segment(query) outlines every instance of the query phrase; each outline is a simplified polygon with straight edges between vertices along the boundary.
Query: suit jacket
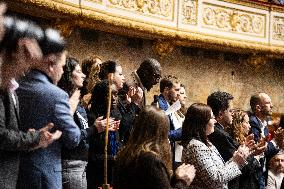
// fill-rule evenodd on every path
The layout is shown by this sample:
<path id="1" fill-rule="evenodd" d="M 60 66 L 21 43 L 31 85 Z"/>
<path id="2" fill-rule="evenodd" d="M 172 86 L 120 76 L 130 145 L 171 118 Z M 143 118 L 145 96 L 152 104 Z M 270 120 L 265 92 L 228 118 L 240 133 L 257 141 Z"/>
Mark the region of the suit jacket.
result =
<path id="1" fill-rule="evenodd" d="M 173 122 L 171 116 L 169 116 L 170 126 L 169 137 L 170 141 L 177 141 L 181 140 L 182 130 L 181 128 L 180 128 L 176 130 L 174 128 Z M 162 94 L 160 94 L 158 98 L 158 102 L 159 106 L 162 110 L 166 111 L 169 107 L 168 103 Z"/>
<path id="2" fill-rule="evenodd" d="M 62 188 L 61 167 L 61 144 L 68 148 L 73 148 L 77 146 L 81 140 L 81 136 L 79 128 L 75 123 L 70 111 L 69 102 L 68 103 L 69 98 L 66 92 L 54 85 L 47 75 L 40 71 L 36 70 L 31 70 L 22 81 L 18 90 L 19 99 L 22 103 L 20 105 L 21 130 L 25 131 L 30 128 L 31 124 L 36 129 L 40 129 L 48 123 L 52 122 L 55 126 L 53 130 L 57 129 L 62 131 L 62 135 L 60 140 L 54 142 L 46 148 L 31 152 L 27 152 L 21 156 L 19 180 L 18 183 L 18 188 L 31 188 L 35 189 L 39 188 L 52 189 L 58 189 Z"/>
<path id="3" fill-rule="evenodd" d="M 33 132 L 25 133 L 18 130 L 19 122 L 19 116 L 18 105 L 16 108 L 12 98 L 11 93 L 0 89 L 0 189 L 15 189 L 18 176 L 19 164 L 19 151 L 26 150 L 33 146 L 38 144 L 39 140 L 39 132 Z"/>
<path id="4" fill-rule="evenodd" d="M 254 138 L 256 142 L 260 142 L 259 141 L 261 138 L 262 130 L 261 132 L 261 127 L 262 123 L 261 122 L 255 115 L 251 115 L 249 119 L 249 122 L 251 126 L 251 131 L 254 135 Z M 268 161 L 272 157 L 276 154 L 277 154 L 279 150 L 276 148 L 275 147 L 272 142 L 269 141 L 268 144 L 267 151 L 266 149 L 265 155 Z M 266 126 L 264 129 L 264 135 L 266 138 L 269 134 L 268 128 Z"/>
<path id="5" fill-rule="evenodd" d="M 216 125 L 215 123 L 214 132 L 208 136 L 208 137 L 210 141 L 217 149 L 221 155 L 225 162 L 227 162 L 231 157 L 232 159 L 233 154 L 238 148 L 239 144 L 223 129 L 222 124 L 221 126 L 217 121 Z"/>
<path id="6" fill-rule="evenodd" d="M 188 163 L 194 165 L 196 169 L 196 176 L 193 181 L 189 188 L 196 189 L 228 189 L 228 182 L 234 178 L 238 177 L 241 173 L 240 169 L 236 163 L 232 161 L 229 161 L 225 163 L 219 152 L 217 150 L 214 145 L 210 146 L 207 146 L 202 142 L 193 138 L 189 143 L 183 150 L 183 154 L 182 158 L 184 163 Z"/>

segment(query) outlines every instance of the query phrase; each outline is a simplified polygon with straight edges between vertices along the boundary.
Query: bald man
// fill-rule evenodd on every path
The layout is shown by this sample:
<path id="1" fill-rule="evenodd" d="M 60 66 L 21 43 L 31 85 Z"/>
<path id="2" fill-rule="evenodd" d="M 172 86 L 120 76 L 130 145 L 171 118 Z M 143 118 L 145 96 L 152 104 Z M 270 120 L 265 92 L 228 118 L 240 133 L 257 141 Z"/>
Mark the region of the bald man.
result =
<path id="1" fill-rule="evenodd" d="M 259 142 L 265 138 L 269 137 L 269 133 L 267 125 L 267 120 L 268 116 L 271 116 L 272 114 L 273 105 L 270 96 L 265 93 L 260 93 L 253 95 L 250 99 L 250 104 L 252 112 L 252 114 L 250 117 L 251 132 L 254 134 L 254 138 L 256 142 Z M 260 175 L 259 179 L 260 189 L 264 189 L 266 184 L 267 176 L 268 172 L 267 171 L 267 163 L 271 157 L 278 153 L 279 150 L 278 146 L 274 140 L 267 142 L 267 148 L 264 154 L 260 159 L 260 162 L 261 166 L 259 170 Z"/>

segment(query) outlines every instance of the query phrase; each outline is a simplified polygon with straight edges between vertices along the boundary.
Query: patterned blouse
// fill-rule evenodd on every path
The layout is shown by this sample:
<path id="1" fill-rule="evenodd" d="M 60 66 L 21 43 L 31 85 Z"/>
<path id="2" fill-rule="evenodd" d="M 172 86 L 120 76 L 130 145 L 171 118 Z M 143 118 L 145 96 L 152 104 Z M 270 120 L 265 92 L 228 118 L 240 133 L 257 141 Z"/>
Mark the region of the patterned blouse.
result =
<path id="1" fill-rule="evenodd" d="M 196 169 L 196 175 L 194 179 L 189 188 L 196 189 L 228 189 L 228 182 L 241 174 L 241 172 L 237 164 L 230 160 L 225 164 L 221 156 L 217 150 L 215 146 L 210 143 L 211 146 L 207 146 L 202 142 L 193 138 L 189 143 L 186 148 L 183 149 L 182 160 L 184 163 L 188 163 L 194 165 Z"/>

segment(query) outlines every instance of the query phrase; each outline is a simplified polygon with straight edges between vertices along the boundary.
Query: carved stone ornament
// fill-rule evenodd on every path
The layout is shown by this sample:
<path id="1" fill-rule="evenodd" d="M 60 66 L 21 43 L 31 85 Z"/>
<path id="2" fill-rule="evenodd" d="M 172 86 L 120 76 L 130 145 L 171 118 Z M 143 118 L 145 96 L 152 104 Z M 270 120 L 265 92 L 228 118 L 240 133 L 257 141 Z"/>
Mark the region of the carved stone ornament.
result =
<path id="1" fill-rule="evenodd" d="M 209 5 L 204 5 L 203 14 L 203 25 L 210 28 L 215 29 L 226 31 L 231 31 L 242 34 L 247 34 L 251 35 L 262 36 L 264 37 L 265 15 L 255 14 L 250 13 L 243 11 L 230 8 L 226 7 L 226 8 L 211 5 L 207 4 Z"/>
<path id="2" fill-rule="evenodd" d="M 268 57 L 267 55 L 259 54 L 252 54 L 247 60 L 247 64 L 248 64 L 256 68 L 257 68 L 267 63 L 269 58 Z"/>
<path id="3" fill-rule="evenodd" d="M 274 40 L 279 40 L 284 41 L 284 17 L 274 17 L 273 20 L 273 24 L 272 22 L 273 26 L 272 37 Z"/>
<path id="4" fill-rule="evenodd" d="M 196 25 L 197 23 L 197 0 L 182 0 L 182 22 L 186 24 Z"/>
<path id="5" fill-rule="evenodd" d="M 163 57 L 167 55 L 172 52 L 174 48 L 174 44 L 173 43 L 169 41 L 158 40 L 154 43 L 153 48 L 154 52 L 160 56 Z"/>
<path id="6" fill-rule="evenodd" d="M 55 29 L 59 30 L 62 35 L 66 38 L 68 38 L 71 34 L 73 32 L 75 25 L 74 27 L 74 23 L 66 22 L 68 21 L 60 20 L 58 19 L 53 26 Z"/>
<path id="7" fill-rule="evenodd" d="M 169 18 L 167 17 L 172 17 L 174 9 L 174 0 L 108 0 L 109 3 L 113 6 L 131 11 L 137 12 L 141 12 L 146 15 L 155 15 L 161 17 L 161 16 L 164 17 Z"/>

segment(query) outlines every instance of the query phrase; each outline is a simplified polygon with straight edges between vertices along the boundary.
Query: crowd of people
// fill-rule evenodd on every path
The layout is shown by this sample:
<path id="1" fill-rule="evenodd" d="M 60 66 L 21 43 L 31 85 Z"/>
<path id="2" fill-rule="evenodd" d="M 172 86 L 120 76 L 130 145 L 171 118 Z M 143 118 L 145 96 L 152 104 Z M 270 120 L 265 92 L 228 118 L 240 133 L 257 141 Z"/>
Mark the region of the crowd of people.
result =
<path id="1" fill-rule="evenodd" d="M 273 105 L 270 96 L 263 92 L 250 96 L 251 113 L 233 107 L 234 96 L 224 91 L 216 91 L 209 95 L 206 103 L 194 103 L 186 108 L 186 88 L 177 77 L 172 75 L 162 76 L 162 68 L 158 60 L 151 58 L 145 59 L 136 70 L 129 74 L 129 80 L 124 76 L 122 64 L 112 60 L 103 61 L 97 56 L 88 57 L 80 63 L 76 58 L 68 56 L 66 49 L 67 43 L 57 30 L 49 28 L 41 28 L 32 22 L 12 17 L 5 16 L 5 5 L 0 3 L 0 46 L 1 50 L 0 81 L 0 189 L 95 189 L 103 186 L 105 179 L 115 189 L 168 189 L 172 188 L 187 189 L 277 189 L 284 188 L 284 129 L 280 126 L 274 131 L 268 131 L 268 118 L 272 116 Z M 156 83 L 160 85 L 160 94 L 154 96 L 153 102 L 146 102 L 146 95 Z M 107 159 L 107 178 L 104 178 L 105 158 Z M 107 146 L 107 155 L 105 155 L 105 146 Z M 108 143 L 104 140 L 107 135 Z"/>

